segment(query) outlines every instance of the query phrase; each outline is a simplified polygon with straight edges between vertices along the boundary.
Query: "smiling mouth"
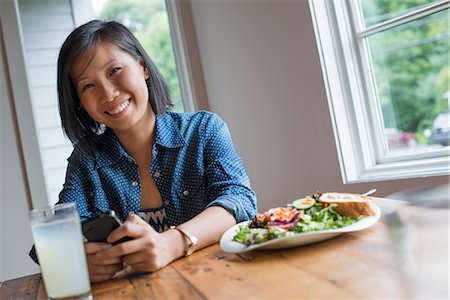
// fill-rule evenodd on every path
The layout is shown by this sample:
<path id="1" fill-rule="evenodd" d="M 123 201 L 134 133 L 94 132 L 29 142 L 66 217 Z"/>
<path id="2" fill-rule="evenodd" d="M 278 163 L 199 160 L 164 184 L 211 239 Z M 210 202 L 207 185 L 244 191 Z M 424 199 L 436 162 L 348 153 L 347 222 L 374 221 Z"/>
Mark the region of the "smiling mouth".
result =
<path id="1" fill-rule="evenodd" d="M 128 107 L 131 101 L 131 99 L 128 99 L 128 100 L 119 105 L 115 107 L 114 108 L 114 109 L 106 111 L 106 113 L 113 116 L 116 115 L 120 113 Z"/>

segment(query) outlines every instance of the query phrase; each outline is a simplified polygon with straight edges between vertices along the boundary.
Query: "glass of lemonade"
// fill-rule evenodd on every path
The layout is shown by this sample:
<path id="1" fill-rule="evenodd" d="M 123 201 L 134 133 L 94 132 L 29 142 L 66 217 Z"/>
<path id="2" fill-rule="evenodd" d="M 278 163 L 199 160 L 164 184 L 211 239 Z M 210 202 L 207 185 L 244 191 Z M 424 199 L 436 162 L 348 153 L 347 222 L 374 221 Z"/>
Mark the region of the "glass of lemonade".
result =
<path id="1" fill-rule="evenodd" d="M 83 241 L 79 216 L 75 202 L 59 204 L 52 207 L 31 210 L 29 214 L 32 234 L 47 294 L 50 299 L 70 298 L 81 299 L 92 299 L 91 289 Z"/>

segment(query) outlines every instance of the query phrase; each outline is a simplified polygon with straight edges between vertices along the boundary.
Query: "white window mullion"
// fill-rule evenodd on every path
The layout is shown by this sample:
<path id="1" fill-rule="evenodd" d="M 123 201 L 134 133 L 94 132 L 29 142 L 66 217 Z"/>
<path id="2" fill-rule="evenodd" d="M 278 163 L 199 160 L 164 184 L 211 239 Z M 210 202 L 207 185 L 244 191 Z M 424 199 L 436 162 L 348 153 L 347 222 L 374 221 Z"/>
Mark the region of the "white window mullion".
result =
<path id="1" fill-rule="evenodd" d="M 198 110 L 196 99 L 198 99 L 198 93 L 195 88 L 194 77 L 189 59 L 187 46 L 188 44 L 184 32 L 185 32 L 182 21 L 180 3 L 178 0 L 174 1 L 165 0 L 165 2 L 169 20 L 169 24 L 171 29 L 173 44 L 181 88 L 182 100 L 186 111 L 193 112 Z"/>
<path id="2" fill-rule="evenodd" d="M 379 100 L 372 60 L 370 53 L 370 48 L 367 38 L 360 35 L 364 27 L 363 14 L 362 9 L 357 1 L 346 2 L 348 11 L 347 20 L 354 25 L 354 29 L 351 43 L 355 43 L 356 54 L 349 55 L 349 60 L 357 60 L 358 68 L 358 78 L 361 78 L 360 92 L 364 94 L 361 98 L 353 100 L 354 104 L 362 103 L 366 114 L 364 120 L 359 121 L 358 124 L 363 123 L 367 131 L 368 140 L 360 141 L 362 143 L 368 143 L 371 153 L 370 162 L 370 166 L 375 166 L 388 151 L 388 146 L 384 134 L 384 123 L 382 115 L 381 106 Z"/>
<path id="3" fill-rule="evenodd" d="M 365 57 L 360 48 L 361 46 L 356 39 L 356 27 L 349 21 L 353 18 L 349 13 L 347 2 L 341 1 L 336 2 L 332 1 L 336 15 L 337 24 L 337 28 L 339 28 L 340 40 L 342 44 L 342 57 L 338 59 L 344 62 L 341 66 L 341 73 L 340 80 L 346 79 L 349 92 L 346 100 L 347 104 L 347 110 L 351 109 L 354 112 L 348 117 L 348 121 L 354 129 L 354 138 L 357 142 L 351 141 L 358 149 L 359 156 L 361 156 L 362 167 L 365 169 L 370 168 L 375 165 L 376 159 L 376 154 L 373 150 L 374 146 L 373 134 L 369 122 L 373 117 L 368 108 L 369 102 L 365 100 L 370 97 L 367 92 L 367 80 L 362 80 L 361 71 L 361 62 Z"/>

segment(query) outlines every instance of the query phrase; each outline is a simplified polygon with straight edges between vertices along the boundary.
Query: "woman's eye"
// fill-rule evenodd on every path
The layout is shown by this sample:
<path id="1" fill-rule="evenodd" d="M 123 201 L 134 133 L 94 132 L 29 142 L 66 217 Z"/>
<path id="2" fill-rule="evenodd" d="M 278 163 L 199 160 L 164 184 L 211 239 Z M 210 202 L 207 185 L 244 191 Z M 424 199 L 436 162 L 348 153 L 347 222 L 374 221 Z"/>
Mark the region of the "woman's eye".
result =
<path id="1" fill-rule="evenodd" d="M 94 84 L 86 84 L 82 86 L 82 91 L 84 91 L 94 86 L 92 85 Z"/>
<path id="2" fill-rule="evenodd" d="M 109 74 L 109 76 L 113 75 L 118 72 L 121 68 L 120 67 L 116 67 L 112 69 L 111 70 Z"/>

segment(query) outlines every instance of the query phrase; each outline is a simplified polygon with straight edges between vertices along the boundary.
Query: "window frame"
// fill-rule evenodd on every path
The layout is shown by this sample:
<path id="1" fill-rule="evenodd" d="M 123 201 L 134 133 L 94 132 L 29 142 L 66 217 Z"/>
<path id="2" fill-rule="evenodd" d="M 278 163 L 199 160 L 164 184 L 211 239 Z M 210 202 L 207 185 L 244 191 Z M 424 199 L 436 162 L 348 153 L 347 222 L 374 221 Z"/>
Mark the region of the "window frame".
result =
<path id="1" fill-rule="evenodd" d="M 359 6 L 353 1 L 309 0 L 311 13 L 330 112 L 342 176 L 344 183 L 352 183 L 446 175 L 450 175 L 450 152 L 447 147 L 442 149 L 420 151 L 406 151 L 399 153 L 389 153 L 383 130 L 384 126 L 380 107 L 378 105 L 376 86 L 371 66 L 369 49 L 365 37 L 377 32 L 447 8 L 450 6 L 449 1 L 441 1 L 374 26 L 364 29 L 361 14 L 357 12 Z"/>
<path id="2" fill-rule="evenodd" d="M 184 26 L 182 16 L 183 15 L 180 1 L 164 0 L 168 14 L 170 30 L 172 35 L 172 40 L 177 68 L 181 89 L 181 95 L 185 112 L 193 112 L 198 110 L 199 106 L 196 99 L 199 99 L 200 93 L 194 82 L 195 74 L 194 76 L 193 67 L 191 61 L 188 59 L 190 51 L 187 46 L 187 40 L 185 35 L 186 29 Z"/>

